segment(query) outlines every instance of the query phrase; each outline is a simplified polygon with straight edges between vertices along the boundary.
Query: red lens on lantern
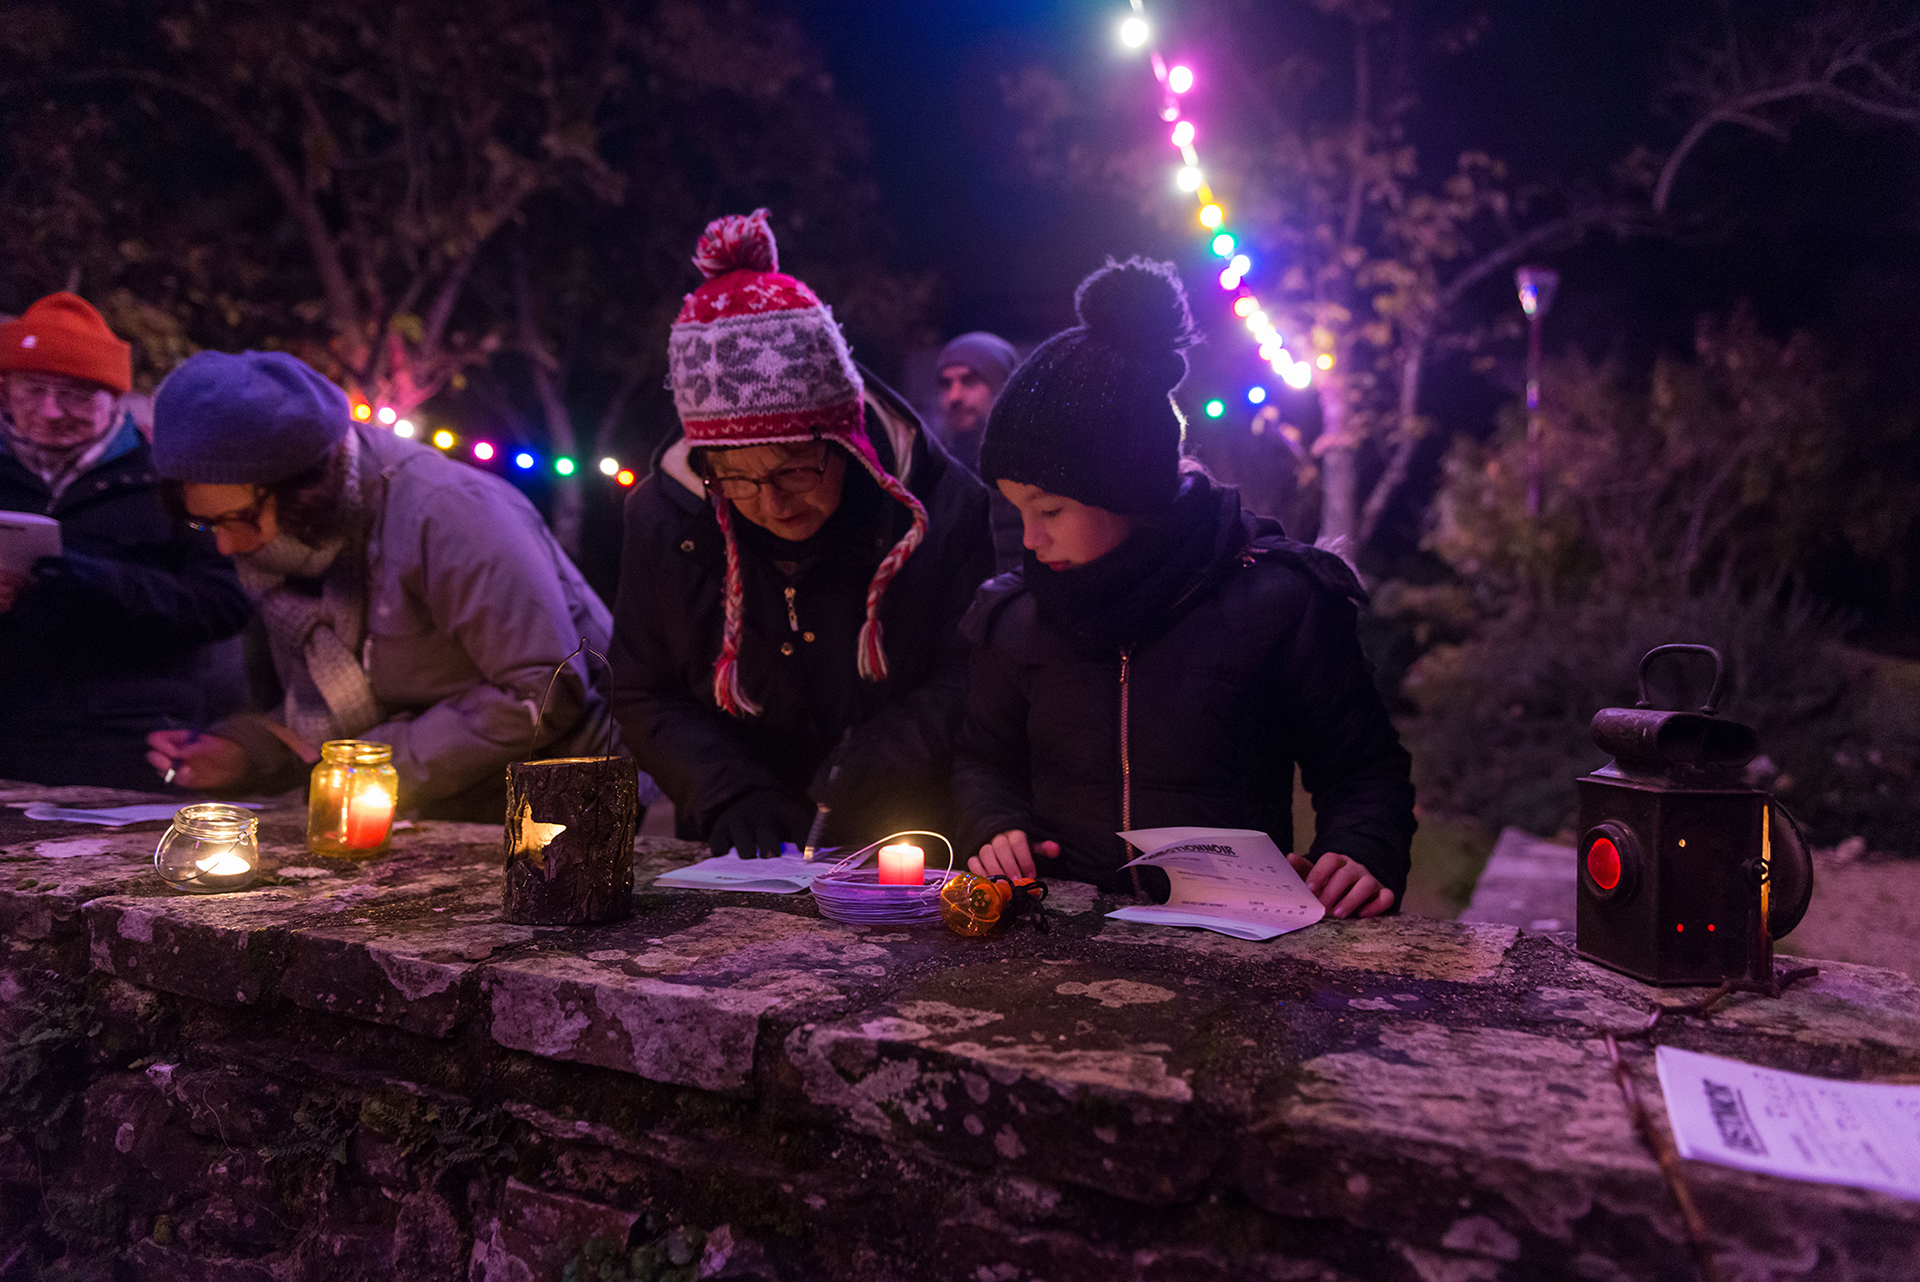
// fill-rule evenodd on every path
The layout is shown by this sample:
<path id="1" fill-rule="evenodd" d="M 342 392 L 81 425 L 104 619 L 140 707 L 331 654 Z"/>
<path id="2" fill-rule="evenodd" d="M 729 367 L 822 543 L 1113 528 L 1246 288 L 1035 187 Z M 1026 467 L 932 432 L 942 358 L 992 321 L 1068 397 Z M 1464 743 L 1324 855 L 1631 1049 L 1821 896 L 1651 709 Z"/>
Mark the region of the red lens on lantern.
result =
<path id="1" fill-rule="evenodd" d="M 1603 837 L 1594 841 L 1587 852 L 1587 871 L 1594 884 L 1603 891 L 1612 891 L 1620 884 L 1622 865 L 1619 851 L 1612 840 Z"/>

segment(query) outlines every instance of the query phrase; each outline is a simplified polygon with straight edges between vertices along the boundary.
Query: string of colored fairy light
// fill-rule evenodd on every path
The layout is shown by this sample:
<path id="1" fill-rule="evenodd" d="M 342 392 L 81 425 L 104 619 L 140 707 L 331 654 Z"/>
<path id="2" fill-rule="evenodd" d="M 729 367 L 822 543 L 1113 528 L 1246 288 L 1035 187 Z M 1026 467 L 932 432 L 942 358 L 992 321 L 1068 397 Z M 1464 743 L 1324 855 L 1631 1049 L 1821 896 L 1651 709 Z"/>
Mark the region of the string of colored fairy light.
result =
<path id="1" fill-rule="evenodd" d="M 1130 0 L 1131 11 L 1119 24 L 1119 40 L 1128 49 L 1145 50 L 1162 94 L 1161 121 L 1170 127 L 1169 142 L 1178 150 L 1182 163 L 1174 173 L 1175 187 L 1195 198 L 1197 223 L 1209 236 L 1209 250 L 1225 263 L 1218 277 L 1219 288 L 1232 297 L 1232 312 L 1245 324 L 1257 346 L 1259 356 L 1289 387 L 1304 391 L 1313 381 L 1314 365 L 1297 358 L 1287 349 L 1284 339 L 1246 279 L 1253 269 L 1253 262 L 1227 224 L 1227 212 L 1205 177 L 1198 150 L 1199 128 L 1185 111 L 1185 97 L 1195 86 L 1195 73 L 1188 63 L 1168 63 L 1156 43 L 1143 0 Z M 1246 391 L 1247 402 L 1258 407 L 1268 399 L 1266 387 L 1256 383 Z M 1216 398 L 1205 402 L 1204 412 L 1216 419 L 1224 413 L 1225 403 Z M 1322 355 L 1320 368 L 1330 368 L 1331 360 Z"/>
<path id="2" fill-rule="evenodd" d="M 376 406 L 356 395 L 349 398 L 354 420 L 364 423 L 377 423 L 403 439 L 413 439 L 420 429 L 411 419 L 402 417 L 393 406 Z M 430 433 L 425 440 L 448 455 L 463 445 L 476 464 L 491 464 L 501 456 L 501 449 L 487 439 L 466 440 L 450 430 L 442 427 Z M 633 486 L 639 478 L 634 469 L 624 466 L 614 456 L 604 456 L 598 462 L 598 471 L 619 486 L 625 488 Z M 542 459 L 530 450 L 521 449 L 512 453 L 511 462 L 520 472 L 532 472 L 542 466 Z M 554 474 L 562 478 L 572 477 L 578 469 L 576 459 L 563 455 L 556 455 L 549 461 Z"/>

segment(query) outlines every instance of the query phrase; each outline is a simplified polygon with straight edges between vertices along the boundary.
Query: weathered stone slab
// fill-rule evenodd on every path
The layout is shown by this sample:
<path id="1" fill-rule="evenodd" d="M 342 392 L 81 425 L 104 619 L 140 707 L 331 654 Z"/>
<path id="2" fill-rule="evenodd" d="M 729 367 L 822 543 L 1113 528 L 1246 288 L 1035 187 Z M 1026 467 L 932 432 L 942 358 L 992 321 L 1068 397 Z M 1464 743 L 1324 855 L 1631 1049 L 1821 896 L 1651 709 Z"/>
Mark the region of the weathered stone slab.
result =
<path id="1" fill-rule="evenodd" d="M 1218 1034 L 1227 998 L 1182 986 L 1180 977 L 1127 974 L 1063 958 L 983 963 L 915 985 L 892 1004 L 832 1023 L 808 1024 L 790 1034 L 784 1048 L 808 1106 L 834 1115 L 840 1125 L 976 1166 L 997 1167 L 1063 1178 L 1145 1201 L 1166 1201 L 1194 1187 L 1218 1158 L 1217 1138 L 1194 1124 L 1194 1076 L 1202 1059 L 1201 1041 Z"/>
<path id="2" fill-rule="evenodd" d="M 1462 983 L 1491 981 L 1519 932 L 1509 927 L 1471 925 L 1426 918 L 1400 917 L 1358 921 L 1327 918 L 1307 929 L 1266 941 L 1244 941 L 1200 929 L 1158 926 L 1107 919 L 1101 931 L 1102 942 L 1145 944 L 1223 960 L 1266 965 L 1300 963 L 1326 970 L 1371 973 Z"/>
<path id="3" fill-rule="evenodd" d="M 884 977 L 889 950 L 862 939 L 860 931 L 788 910 L 717 906 L 693 924 L 664 936 L 647 916 L 592 932 L 592 949 L 585 956 L 556 952 L 529 953 L 488 968 L 491 1034 L 502 1046 L 617 1069 L 652 1080 L 721 1091 L 743 1089 L 751 1078 L 763 1014 L 780 1008 L 792 1019 L 834 1011 L 845 1004 L 844 981 Z"/>
<path id="4" fill-rule="evenodd" d="M 147 868 L 155 832 L 50 829 L 21 836 L 0 813 L 0 890 L 49 923 L 43 938 L 12 937 L 0 999 L 28 973 L 58 972 L 79 1026 L 41 1030 L 60 1054 L 35 1090 L 72 1078 L 71 1129 L 41 1141 L 13 1118 L 0 1136 L 0 1191 L 43 1206 L 51 1241 L 91 1243 L 115 1269 L 154 1276 L 536 1277 L 575 1263 L 582 1237 L 686 1254 L 745 1276 L 962 1279 L 1271 1278 L 1507 1279 L 1683 1276 L 1688 1266 L 1670 1193 L 1630 1127 L 1600 1050 L 1600 1030 L 1642 1027 L 1652 1003 L 1688 1001 L 1578 960 L 1567 934 L 1405 918 L 1322 924 L 1264 944 L 1104 918 L 1121 900 L 1062 883 L 1048 934 L 1027 925 L 972 941 L 935 929 L 856 929 L 821 920 L 809 898 L 651 889 L 651 878 L 699 848 L 644 839 L 637 847 L 635 916 L 610 927 L 530 928 L 499 921 L 500 833 L 493 825 L 423 825 L 365 864 L 307 858 L 294 813 L 262 821 L 275 874 L 249 893 L 196 898 L 163 890 Z M 1729 1277 L 1910 1280 L 1920 1243 L 1915 1207 L 1889 1197 L 1687 1166 Z M 1836 966 L 1777 1001 L 1738 996 L 1710 1017 L 1667 1020 L 1659 1038 L 1690 1049 L 1843 1078 L 1920 1081 L 1920 986 L 1880 971 Z M 1646 1047 L 1627 1046 L 1644 1098 L 1659 1105 Z M 25 847 L 75 840 L 107 844 L 44 856 Z"/>

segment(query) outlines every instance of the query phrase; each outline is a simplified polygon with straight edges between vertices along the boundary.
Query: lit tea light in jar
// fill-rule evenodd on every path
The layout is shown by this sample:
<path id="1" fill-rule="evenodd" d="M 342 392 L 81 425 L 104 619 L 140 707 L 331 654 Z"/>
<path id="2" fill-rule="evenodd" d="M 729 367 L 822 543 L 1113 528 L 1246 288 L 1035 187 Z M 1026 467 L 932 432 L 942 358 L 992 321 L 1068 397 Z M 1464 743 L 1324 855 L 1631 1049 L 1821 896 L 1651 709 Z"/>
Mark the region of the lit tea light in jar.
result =
<path id="1" fill-rule="evenodd" d="M 391 791 L 377 785 L 368 785 L 360 788 L 350 794 L 347 801 L 344 839 L 347 847 L 357 850 L 371 850 L 379 847 L 387 838 L 395 807 L 395 799 Z"/>
<path id="2" fill-rule="evenodd" d="M 925 857 L 921 847 L 908 843 L 884 845 L 878 850 L 879 884 L 920 886 L 924 885 Z"/>
<path id="3" fill-rule="evenodd" d="M 230 848 L 226 850 L 214 852 L 198 860 L 196 866 L 201 874 L 214 877 L 234 877 L 248 874 L 253 871 L 253 865 L 243 856 Z"/>
<path id="4" fill-rule="evenodd" d="M 155 849 L 154 868 L 170 887 L 192 893 L 208 893 L 241 889 L 253 882 L 259 867 L 256 819 L 244 809 L 218 803 L 198 803 L 181 808 Z"/>

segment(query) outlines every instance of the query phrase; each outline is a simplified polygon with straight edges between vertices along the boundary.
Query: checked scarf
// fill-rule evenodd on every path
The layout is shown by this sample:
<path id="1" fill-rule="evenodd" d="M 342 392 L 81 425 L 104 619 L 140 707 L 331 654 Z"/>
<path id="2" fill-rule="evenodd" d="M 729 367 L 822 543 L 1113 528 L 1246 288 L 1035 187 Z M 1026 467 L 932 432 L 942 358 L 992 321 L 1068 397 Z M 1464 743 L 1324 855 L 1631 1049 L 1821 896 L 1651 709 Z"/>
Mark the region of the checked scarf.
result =
<path id="1" fill-rule="evenodd" d="M 358 656 L 365 633 L 367 606 L 366 533 L 371 523 L 371 497 L 378 480 L 360 449 L 357 433 L 350 430 L 344 440 L 347 464 L 337 510 L 341 518 L 335 534 L 313 547 L 283 530 L 259 550 L 234 557 L 240 580 L 266 625 L 273 663 L 285 690 L 284 722 L 300 739 L 316 748 L 327 740 L 357 737 L 382 720 L 372 686 Z"/>

